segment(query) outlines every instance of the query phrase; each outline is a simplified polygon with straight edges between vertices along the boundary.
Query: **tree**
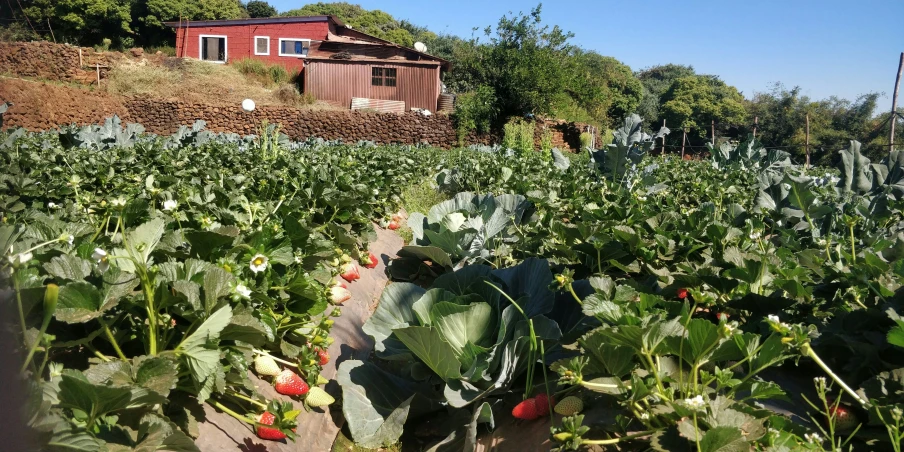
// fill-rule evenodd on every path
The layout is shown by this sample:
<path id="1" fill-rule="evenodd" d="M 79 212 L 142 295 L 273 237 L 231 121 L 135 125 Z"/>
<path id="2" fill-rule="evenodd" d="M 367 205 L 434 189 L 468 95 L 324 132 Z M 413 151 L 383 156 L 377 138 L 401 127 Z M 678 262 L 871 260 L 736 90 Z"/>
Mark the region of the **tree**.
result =
<path id="1" fill-rule="evenodd" d="M 742 125 L 748 119 L 743 96 L 735 87 L 728 85 L 717 77 L 709 75 L 692 75 L 676 79 L 661 98 L 660 116 L 673 128 L 687 127 L 689 137 L 695 137 L 702 141 L 707 138 L 711 121 L 722 124 Z"/>
<path id="2" fill-rule="evenodd" d="M 140 30 L 141 43 L 145 45 L 157 45 L 174 42 L 174 31 L 162 23 L 166 21 L 186 20 L 207 20 L 234 19 L 248 17 L 248 13 L 239 0 L 136 0 L 135 8 L 133 12 L 135 18 L 135 26 Z"/>
<path id="3" fill-rule="evenodd" d="M 259 0 L 251 0 L 244 6 L 250 18 L 259 18 L 274 17 L 278 15 L 278 10 L 265 1 Z"/>
<path id="4" fill-rule="evenodd" d="M 888 113 L 872 116 L 877 106 L 878 94 L 872 93 L 861 96 L 854 101 L 832 97 L 821 100 L 814 100 L 800 94 L 801 87 L 786 88 L 777 82 L 769 92 L 755 94 L 747 103 L 749 115 L 758 117 L 757 136 L 768 146 L 784 147 L 802 162 L 805 155 L 806 131 L 806 117 L 810 117 L 810 138 L 811 162 L 815 164 L 830 164 L 836 157 L 836 151 L 847 147 L 848 140 L 858 140 L 864 144 L 862 151 L 874 160 L 879 160 L 887 154 L 888 130 Z"/>
<path id="5" fill-rule="evenodd" d="M 391 15 L 380 10 L 367 10 L 358 5 L 342 2 L 334 3 L 317 3 L 305 5 L 301 8 L 290 10 L 281 15 L 286 16 L 334 15 L 355 30 L 405 46 L 412 46 L 416 38 Z"/>
<path id="6" fill-rule="evenodd" d="M 511 17 L 503 16 L 497 25 L 494 36 L 490 28 L 485 31 L 491 45 L 483 46 L 487 85 L 493 88 L 498 99 L 501 116 L 532 114 L 552 114 L 555 100 L 565 91 L 570 77 L 566 57 L 572 48 L 568 41 L 573 35 L 565 32 L 557 26 L 550 27 L 542 25 L 540 14 L 542 5 L 538 5 L 527 15 L 521 14 Z"/>
<path id="7" fill-rule="evenodd" d="M 589 113 L 591 117 L 610 128 L 627 116 L 636 111 L 643 94 L 643 86 L 628 66 L 611 57 L 603 56 L 595 52 L 575 49 L 570 59 L 574 79 L 567 89 L 570 96 Z"/>
<path id="8" fill-rule="evenodd" d="M 50 23 L 57 40 L 83 45 L 98 45 L 105 39 L 110 39 L 117 46 L 130 46 L 132 42 L 131 14 L 130 13 L 132 0 L 24 0 L 22 4 L 22 12 L 34 22 L 41 25 L 35 28 L 46 28 L 43 24 Z"/>
<path id="9" fill-rule="evenodd" d="M 692 66 L 686 66 L 674 64 L 666 64 L 645 69 L 635 74 L 643 87 L 643 91 L 642 98 L 637 109 L 637 113 L 644 119 L 645 125 L 649 127 L 654 123 L 661 123 L 660 108 L 662 101 L 662 97 L 671 86 L 674 81 L 679 78 L 696 75 Z"/>

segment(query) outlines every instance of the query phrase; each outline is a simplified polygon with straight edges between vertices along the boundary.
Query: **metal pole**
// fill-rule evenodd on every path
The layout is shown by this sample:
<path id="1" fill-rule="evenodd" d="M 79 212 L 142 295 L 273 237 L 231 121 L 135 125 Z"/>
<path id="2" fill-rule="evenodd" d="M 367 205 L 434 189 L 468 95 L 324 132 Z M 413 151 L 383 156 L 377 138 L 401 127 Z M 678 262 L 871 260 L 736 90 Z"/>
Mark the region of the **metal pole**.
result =
<path id="1" fill-rule="evenodd" d="M 899 65 L 893 94 L 890 124 L 889 148 L 889 152 L 892 152 L 894 148 L 895 128 L 895 124 L 897 119 L 896 115 L 897 101 L 902 74 L 902 70 L 904 70 L 904 52 L 902 52 L 900 56 Z"/>

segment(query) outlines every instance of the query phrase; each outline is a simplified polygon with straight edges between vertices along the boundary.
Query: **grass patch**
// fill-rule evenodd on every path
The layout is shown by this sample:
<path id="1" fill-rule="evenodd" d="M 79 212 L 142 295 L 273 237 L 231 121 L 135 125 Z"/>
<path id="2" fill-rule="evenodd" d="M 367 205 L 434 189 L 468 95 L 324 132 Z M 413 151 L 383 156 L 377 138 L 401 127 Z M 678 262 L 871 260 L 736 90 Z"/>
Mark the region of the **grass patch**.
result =
<path id="1" fill-rule="evenodd" d="M 414 212 L 419 212 L 426 215 L 432 206 L 449 199 L 447 195 L 434 188 L 434 181 L 430 178 L 424 178 L 419 183 L 406 187 L 402 193 L 403 206 L 408 215 Z M 406 244 L 411 242 L 413 238 L 411 229 L 406 225 L 402 225 L 398 232 Z"/>
<path id="2" fill-rule="evenodd" d="M 285 85 L 291 81 L 295 76 L 291 74 L 280 64 L 269 65 L 259 59 L 244 58 L 232 62 L 231 64 L 234 68 L 247 77 L 256 78 L 261 84 L 270 86 L 277 85 Z"/>
<path id="3" fill-rule="evenodd" d="M 338 108 L 299 93 L 294 85 L 289 83 L 289 77 L 284 68 L 275 69 L 262 63 L 262 73 L 267 74 L 265 78 L 259 78 L 253 63 L 215 64 L 189 59 L 166 58 L 161 65 L 146 60 L 139 62 L 129 62 L 118 65 L 111 70 L 105 88 L 113 94 L 222 105 L 227 104 L 238 105 L 245 99 L 252 99 L 259 105 L 282 105 L 318 109 L 334 109 Z M 282 85 L 274 86 L 272 82 L 278 79 L 282 81 Z M 250 75 L 246 75 L 239 68 L 244 68 Z"/>

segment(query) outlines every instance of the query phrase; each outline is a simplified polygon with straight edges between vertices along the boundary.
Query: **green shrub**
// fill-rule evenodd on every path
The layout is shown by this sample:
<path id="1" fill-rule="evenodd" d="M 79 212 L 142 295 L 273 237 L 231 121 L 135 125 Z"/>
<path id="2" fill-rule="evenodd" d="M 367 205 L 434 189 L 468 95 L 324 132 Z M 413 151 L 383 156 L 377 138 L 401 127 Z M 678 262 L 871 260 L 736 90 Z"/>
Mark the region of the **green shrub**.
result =
<path id="1" fill-rule="evenodd" d="M 518 118 L 513 118 L 504 125 L 503 147 L 512 149 L 520 153 L 525 154 L 535 151 L 534 142 L 534 123 Z"/>
<path id="2" fill-rule="evenodd" d="M 232 62 L 232 65 L 241 73 L 247 76 L 255 78 L 259 80 L 266 85 L 282 85 L 291 81 L 292 77 L 286 68 L 279 64 L 270 65 L 258 59 L 244 58 Z"/>
<path id="3" fill-rule="evenodd" d="M 591 147 L 592 139 L 592 134 L 588 132 L 583 132 L 580 136 L 580 140 L 581 150 L 583 150 Z"/>
<path id="4" fill-rule="evenodd" d="M 541 138 L 541 142 L 540 147 L 544 154 L 545 155 L 549 156 L 549 153 L 552 149 L 552 133 L 548 127 L 544 127 L 542 133 Z"/>
<path id="5" fill-rule="evenodd" d="M 481 86 L 475 91 L 459 95 L 456 100 L 456 107 L 453 117 L 456 127 L 459 143 L 463 145 L 466 137 L 470 132 L 485 133 L 489 132 L 496 118 L 496 96 L 494 90 L 487 86 Z"/>

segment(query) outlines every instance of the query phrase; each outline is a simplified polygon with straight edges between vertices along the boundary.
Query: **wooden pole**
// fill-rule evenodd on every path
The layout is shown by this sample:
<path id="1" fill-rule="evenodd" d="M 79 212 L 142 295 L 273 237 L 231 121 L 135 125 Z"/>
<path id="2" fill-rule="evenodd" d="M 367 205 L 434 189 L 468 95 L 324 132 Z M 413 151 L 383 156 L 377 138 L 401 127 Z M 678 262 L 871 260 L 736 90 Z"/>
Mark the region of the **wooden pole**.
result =
<path id="1" fill-rule="evenodd" d="M 758 125 L 758 116 L 755 116 L 755 118 L 753 130 L 753 138 L 755 139 L 756 137 Z"/>
<path id="2" fill-rule="evenodd" d="M 96 69 L 97 85 L 99 89 L 101 81 L 100 78 L 100 67 L 99 63 L 97 63 L 95 65 Z"/>
<path id="3" fill-rule="evenodd" d="M 897 100 L 899 92 L 901 77 L 902 79 L 902 71 L 904 71 L 904 52 L 902 52 L 900 56 L 899 65 L 894 88 L 893 94 L 890 124 L 889 147 L 889 152 L 892 152 L 894 148 L 895 129 L 895 125 L 897 118 Z"/>
<path id="4" fill-rule="evenodd" d="M 714 145 L 715 143 L 715 123 L 714 118 L 711 123 L 711 144 Z"/>
<path id="5" fill-rule="evenodd" d="M 664 155 L 666 152 L 666 137 L 664 134 L 662 137 L 662 154 Z M 663 130 L 666 126 L 666 119 L 663 119 L 662 129 L 663 127 Z"/>
<path id="6" fill-rule="evenodd" d="M 81 47 L 78 48 L 79 60 L 79 68 L 80 70 L 84 68 L 82 51 Z"/>
<path id="7" fill-rule="evenodd" d="M 805 169 L 810 167 L 810 149 L 809 145 L 810 133 L 810 126 L 809 115 L 807 112 L 806 117 L 806 132 L 805 153 L 806 151 Z"/>
<path id="8" fill-rule="evenodd" d="M 681 158 L 684 159 L 685 153 L 686 132 L 686 128 L 683 128 L 683 132 L 681 150 Z"/>
<path id="9" fill-rule="evenodd" d="M 56 42 L 56 41 L 54 33 L 52 29 L 50 21 L 48 16 L 47 20 L 48 28 L 51 33 L 52 38 L 54 42 L 55 44 Z"/>

